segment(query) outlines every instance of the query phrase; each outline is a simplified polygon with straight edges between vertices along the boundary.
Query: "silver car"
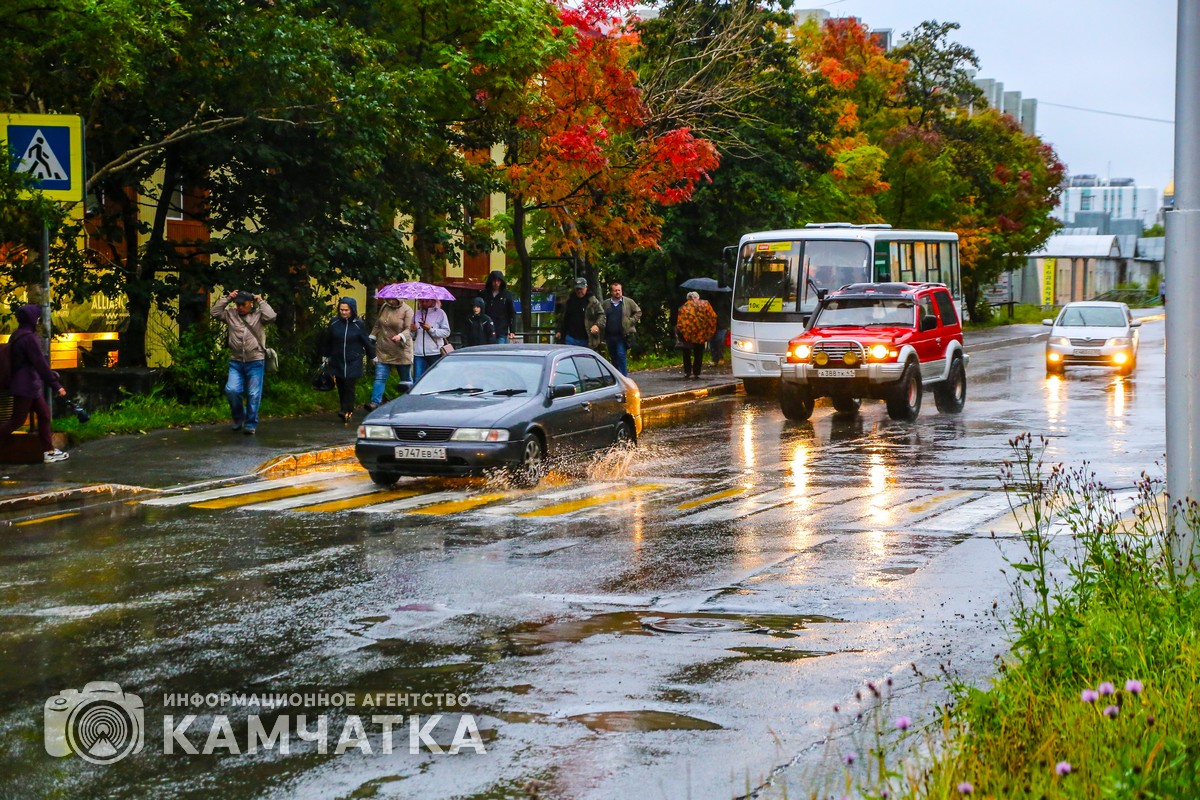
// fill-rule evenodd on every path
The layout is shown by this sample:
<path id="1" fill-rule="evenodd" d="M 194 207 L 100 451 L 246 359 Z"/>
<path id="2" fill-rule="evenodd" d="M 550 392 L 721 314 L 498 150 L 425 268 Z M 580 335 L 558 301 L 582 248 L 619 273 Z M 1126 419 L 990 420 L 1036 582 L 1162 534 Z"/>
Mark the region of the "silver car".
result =
<path id="1" fill-rule="evenodd" d="M 1056 320 L 1044 319 L 1042 324 L 1051 328 L 1046 350 L 1046 374 L 1061 374 L 1067 366 L 1085 366 L 1115 368 L 1123 375 L 1130 375 L 1136 367 L 1140 321 L 1133 319 L 1126 304 L 1117 302 L 1086 301 L 1070 303 L 1063 307 Z"/>

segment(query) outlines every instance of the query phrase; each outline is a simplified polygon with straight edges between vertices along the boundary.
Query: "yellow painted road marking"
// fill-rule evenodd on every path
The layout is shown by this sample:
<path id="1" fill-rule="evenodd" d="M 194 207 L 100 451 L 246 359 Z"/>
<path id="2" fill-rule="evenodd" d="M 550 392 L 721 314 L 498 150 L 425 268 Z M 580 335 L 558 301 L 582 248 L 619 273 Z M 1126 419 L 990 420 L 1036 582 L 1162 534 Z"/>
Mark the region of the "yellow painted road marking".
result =
<path id="1" fill-rule="evenodd" d="M 15 523 L 15 526 L 24 526 L 38 524 L 78 516 L 80 512 L 76 511 L 48 516 L 19 522 Z"/>
<path id="2" fill-rule="evenodd" d="M 191 504 L 192 508 L 209 509 L 224 509 L 238 506 L 249 505 L 272 500 L 315 493 L 320 491 L 320 487 L 311 485 L 301 485 L 299 486 L 286 486 L 280 488 L 238 495 Z"/>
<path id="3" fill-rule="evenodd" d="M 900 513 L 906 513 L 914 516 L 923 513 L 943 504 L 974 493 L 969 491 L 961 490 L 957 490 L 934 495 L 928 498 L 902 506 L 895 510 Z"/>
<path id="4" fill-rule="evenodd" d="M 353 509 L 419 495 L 425 492 L 414 490 L 404 491 L 380 491 L 340 500 L 335 500 L 292 509 L 298 512 L 334 512 Z"/>
<path id="5" fill-rule="evenodd" d="M 405 512 L 409 514 L 438 515 L 447 515 L 465 511 L 509 497 L 509 493 L 495 493 L 472 496 L 461 500 L 456 500 L 418 508 Z"/>
<path id="6" fill-rule="evenodd" d="M 750 491 L 749 487 L 738 487 L 727 490 L 692 501 L 681 504 L 676 508 L 679 510 L 688 510 L 708 503 L 742 495 Z"/>
<path id="7" fill-rule="evenodd" d="M 601 505 L 642 494 L 667 488 L 668 484 L 643 484 L 627 489 L 606 493 L 578 500 L 563 502 L 540 509 L 517 514 L 521 517 L 538 517 L 557 516 Z"/>

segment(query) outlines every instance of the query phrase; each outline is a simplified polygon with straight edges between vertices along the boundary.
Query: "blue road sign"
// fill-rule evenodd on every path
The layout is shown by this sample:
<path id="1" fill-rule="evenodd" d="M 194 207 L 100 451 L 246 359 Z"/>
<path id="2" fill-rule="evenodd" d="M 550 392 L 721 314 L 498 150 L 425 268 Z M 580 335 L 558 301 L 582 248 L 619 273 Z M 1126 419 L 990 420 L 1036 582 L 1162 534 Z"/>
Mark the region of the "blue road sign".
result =
<path id="1" fill-rule="evenodd" d="M 82 120 L 79 116 L 64 115 L 15 114 L 0 116 L 3 127 L 3 137 L 8 143 L 10 169 L 15 172 L 28 174 L 34 181 L 35 186 L 49 198 L 62 201 L 80 201 L 83 197 L 83 137 Z"/>

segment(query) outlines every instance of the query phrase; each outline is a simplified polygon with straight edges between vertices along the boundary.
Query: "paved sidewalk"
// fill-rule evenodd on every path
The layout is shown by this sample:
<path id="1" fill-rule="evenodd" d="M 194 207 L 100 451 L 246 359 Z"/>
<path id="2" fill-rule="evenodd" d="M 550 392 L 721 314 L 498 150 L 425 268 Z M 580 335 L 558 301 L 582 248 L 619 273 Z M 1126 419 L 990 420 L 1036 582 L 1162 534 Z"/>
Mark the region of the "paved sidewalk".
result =
<path id="1" fill-rule="evenodd" d="M 281 470 L 320 458 L 333 460 L 351 455 L 356 428 L 363 415 L 360 410 L 350 425 L 342 424 L 333 412 L 301 417 L 264 420 L 256 437 L 231 432 L 226 425 L 199 425 L 186 428 L 153 431 L 141 436 L 116 436 L 90 442 L 72 449 L 69 461 L 51 465 L 0 465 L 0 509 L 19 498 L 95 486 L 98 494 L 123 491 L 121 487 L 161 488 L 247 476 L 273 463 Z M 732 377 L 728 360 L 719 368 L 706 363 L 702 379 L 683 379 L 681 367 L 638 371 L 632 375 L 642 392 L 644 407 L 689 402 L 723 394 L 734 394 L 741 383 Z M 1049 329 L 1040 325 L 1011 325 L 966 333 L 967 353 L 975 353 L 1042 340 Z M 1142 318 L 1162 319 L 1150 308 Z"/>

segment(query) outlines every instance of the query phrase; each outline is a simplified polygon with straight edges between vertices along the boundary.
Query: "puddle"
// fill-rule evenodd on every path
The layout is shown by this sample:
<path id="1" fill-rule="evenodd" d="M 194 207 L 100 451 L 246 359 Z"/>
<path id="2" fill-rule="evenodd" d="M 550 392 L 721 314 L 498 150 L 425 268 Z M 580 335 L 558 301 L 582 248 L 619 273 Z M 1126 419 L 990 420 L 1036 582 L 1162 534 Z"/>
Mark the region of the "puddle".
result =
<path id="1" fill-rule="evenodd" d="M 903 576 L 912 574 L 916 572 L 918 568 L 916 567 L 890 567 L 880 569 L 879 571 L 886 574 L 891 575 Z"/>
<path id="2" fill-rule="evenodd" d="M 723 618 L 705 618 L 683 617 L 668 618 L 654 617 L 646 617 L 641 620 L 642 626 L 647 629 L 662 633 L 705 634 L 727 632 L 766 632 L 764 628 L 757 627 L 743 621 Z"/>
<path id="3" fill-rule="evenodd" d="M 834 651 L 819 651 L 757 646 L 729 647 L 728 652 L 739 654 L 686 666 L 676 671 L 665 680 L 666 687 L 658 691 L 657 698 L 668 702 L 674 693 L 687 697 L 689 693 L 675 684 L 694 685 L 706 685 L 735 677 L 743 664 L 750 662 L 792 663 L 834 654 Z"/>
<path id="4" fill-rule="evenodd" d="M 765 661 L 779 663 L 787 663 L 819 657 L 832 654 L 832 651 L 822 651 L 800 650 L 782 648 L 760 647 L 733 647 L 732 651 L 744 654 L 745 658 L 737 660 L 742 661 Z"/>
<path id="5" fill-rule="evenodd" d="M 670 730 L 722 730 L 722 726 L 706 720 L 669 712 L 645 710 L 600 712 L 570 716 L 571 720 L 581 723 L 593 731 L 602 732 L 644 732 Z"/>

